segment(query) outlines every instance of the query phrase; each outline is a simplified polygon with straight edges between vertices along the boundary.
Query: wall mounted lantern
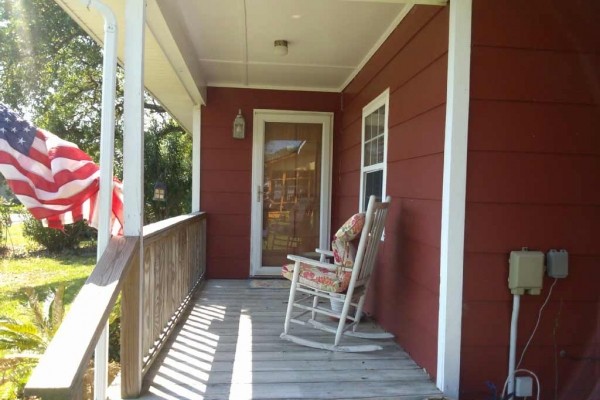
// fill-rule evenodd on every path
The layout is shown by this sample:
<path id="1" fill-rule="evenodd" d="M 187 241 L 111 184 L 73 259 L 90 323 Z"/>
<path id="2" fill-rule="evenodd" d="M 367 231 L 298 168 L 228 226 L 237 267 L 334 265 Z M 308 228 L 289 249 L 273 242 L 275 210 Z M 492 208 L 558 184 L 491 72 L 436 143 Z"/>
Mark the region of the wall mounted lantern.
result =
<path id="1" fill-rule="evenodd" d="M 153 200 L 156 201 L 162 201 L 162 202 L 166 201 L 166 191 L 167 187 L 165 183 L 159 181 L 155 183 L 154 190 Z"/>
<path id="2" fill-rule="evenodd" d="M 245 120 L 242 114 L 240 109 L 233 123 L 233 138 L 236 139 L 244 139 L 245 135 Z"/>

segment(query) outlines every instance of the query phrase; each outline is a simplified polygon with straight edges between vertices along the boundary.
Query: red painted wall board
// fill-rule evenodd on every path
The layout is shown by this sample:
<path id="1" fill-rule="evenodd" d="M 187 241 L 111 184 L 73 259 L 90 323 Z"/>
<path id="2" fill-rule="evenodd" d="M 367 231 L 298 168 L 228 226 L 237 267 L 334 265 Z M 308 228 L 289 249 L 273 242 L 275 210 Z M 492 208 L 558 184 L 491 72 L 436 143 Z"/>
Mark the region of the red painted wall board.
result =
<path id="1" fill-rule="evenodd" d="M 226 193 L 248 193 L 248 183 L 251 179 L 251 172 L 246 170 L 203 170 L 201 174 L 201 181 L 206 187 L 210 187 L 213 192 Z"/>
<path id="2" fill-rule="evenodd" d="M 547 356 L 548 353 L 554 353 L 554 345 L 532 347 L 528 352 L 522 365 L 527 368 L 538 372 L 540 381 L 542 384 L 542 397 L 554 398 L 555 392 L 555 388 L 552 384 L 546 385 L 555 381 L 555 374 L 557 374 L 559 379 L 559 384 L 557 387 L 557 399 L 597 399 L 599 395 L 597 374 L 589 361 L 575 360 L 568 358 L 562 358 L 559 354 L 555 361 L 553 357 L 549 363 Z M 590 348 L 578 346 L 568 346 L 558 345 L 558 351 L 564 350 L 570 355 L 589 357 L 597 357 Z M 556 362 L 556 371 L 554 366 Z"/>
<path id="3" fill-rule="evenodd" d="M 359 200 L 357 192 L 350 195 L 338 195 L 339 193 L 338 191 L 335 196 L 338 202 L 338 207 L 334 210 L 332 212 L 336 219 L 337 223 L 332 226 L 332 232 L 340 227 L 350 216 L 359 211 Z M 355 180 L 359 178 L 354 178 L 354 183 L 358 189 L 358 185 Z"/>
<path id="4" fill-rule="evenodd" d="M 387 162 L 393 162 L 421 156 L 439 153 L 443 153 L 444 149 L 444 140 L 443 135 L 438 134 L 445 129 L 445 103 L 427 113 L 424 113 L 405 122 L 389 127 L 389 140 L 403 144 L 399 146 L 388 147 Z"/>
<path id="5" fill-rule="evenodd" d="M 353 198 L 359 198 L 355 195 L 359 192 L 360 184 L 360 171 L 352 171 L 354 172 L 342 173 L 339 174 L 339 188 L 336 192 L 336 197 L 347 196 Z M 358 202 L 357 204 L 353 212 L 358 212 Z"/>
<path id="6" fill-rule="evenodd" d="M 250 201 L 251 197 L 249 192 L 250 184 L 248 184 L 248 189 L 245 193 L 223 192 L 212 191 L 209 187 L 201 191 L 201 195 L 202 209 L 208 213 L 211 209 L 210 213 L 217 215 L 221 214 L 228 215 L 250 215 Z"/>
<path id="7" fill-rule="evenodd" d="M 430 246 L 405 238 L 398 244 L 397 257 L 400 261 L 400 265 L 406 266 L 401 271 L 408 281 L 416 283 L 426 288 L 433 293 L 439 293 L 439 281 L 436 276 L 436 269 L 438 269 L 440 260 L 440 248 Z M 390 260 L 392 266 L 393 260 Z"/>
<path id="8" fill-rule="evenodd" d="M 205 121 L 208 116 L 204 114 L 212 115 L 212 107 L 210 112 L 208 112 L 206 107 L 202 107 L 202 136 L 208 136 L 210 139 L 206 143 L 202 142 L 202 149 L 220 149 L 225 150 L 234 149 L 238 150 L 242 149 L 251 152 L 252 146 L 252 142 L 249 140 L 237 140 L 232 138 L 232 131 L 233 119 L 229 113 L 220 112 L 222 118 L 229 118 L 231 121 L 220 121 L 220 125 L 212 125 Z M 250 128 L 246 119 L 246 133 L 248 133 Z M 237 116 L 237 111 L 233 111 Z M 247 114 L 244 118 L 248 118 Z M 213 115 L 212 119 L 216 119 Z"/>
<path id="9" fill-rule="evenodd" d="M 443 147 L 446 88 L 448 13 L 446 8 L 416 6 L 344 91 L 343 125 L 338 142 L 343 145 L 333 150 L 344 163 L 339 169 L 340 194 L 337 198 L 340 210 L 335 212 L 340 223 L 357 209 L 358 201 L 360 161 L 361 120 L 363 107 L 386 89 L 390 87 L 387 193 L 392 196 L 392 203 L 386 226 L 386 238 L 380 250 L 380 255 L 367 308 L 385 328 L 395 333 L 399 342 L 418 364 L 435 376 L 437 351 L 437 313 L 439 298 L 439 259 Z"/>
<path id="10" fill-rule="evenodd" d="M 566 2 L 558 0 L 529 0 L 517 5 L 514 0 L 488 0 L 474 2 L 473 9 L 474 14 L 472 32 L 473 37 L 472 41 L 473 45 L 522 48 L 571 51 L 575 50 L 586 53 L 595 52 L 600 52 L 600 35 L 590 33 L 598 30 L 598 23 L 597 16 L 600 12 L 600 3 L 596 1 L 587 1 L 577 0 Z"/>
<path id="11" fill-rule="evenodd" d="M 251 165 L 251 152 L 249 152 L 247 148 L 239 149 L 231 149 L 211 148 L 210 151 L 205 151 L 201 161 L 204 170 L 213 171 L 248 171 L 248 165 Z"/>
<path id="12" fill-rule="evenodd" d="M 474 346 L 481 347 L 486 346 L 490 347 L 495 346 L 500 347 L 504 346 L 508 347 L 508 338 L 506 326 L 510 321 L 511 317 L 511 306 L 505 302 L 491 301 L 485 302 L 464 302 L 463 308 L 462 340 L 470 346 Z"/>
<path id="13" fill-rule="evenodd" d="M 594 256 L 582 256 L 575 254 L 570 254 L 570 266 L 568 279 L 562 279 L 555 288 L 556 297 L 559 299 L 563 298 L 575 302 L 598 303 L 599 299 L 598 288 L 598 279 L 594 279 L 598 271 L 598 257 Z M 600 340 L 600 331 L 596 331 L 597 335 Z M 597 322 L 600 323 L 600 318 L 597 318 Z M 600 310 L 600 304 L 598 304 L 598 310 Z"/>
<path id="14" fill-rule="evenodd" d="M 402 50 L 398 57 L 393 58 L 379 74 L 374 77 L 371 81 L 349 106 L 347 111 L 354 113 L 352 107 L 377 96 L 380 92 L 389 87 L 391 92 L 395 92 L 399 88 L 405 85 L 421 85 L 425 84 L 416 78 L 431 69 L 431 65 L 446 54 L 448 43 L 448 30 L 444 23 L 448 18 L 447 8 L 442 8 L 433 19 L 422 28 Z M 431 82 L 432 87 L 437 82 Z M 408 93 L 404 89 L 401 93 Z M 433 73 L 437 78 L 437 73 Z M 429 97 L 425 94 L 425 98 Z"/>
<path id="15" fill-rule="evenodd" d="M 479 400 L 491 395 L 490 390 L 486 385 L 488 382 L 495 385 L 498 397 L 500 396 L 506 375 L 508 364 L 508 347 L 498 346 L 467 346 L 463 344 L 461 348 L 460 395 L 460 400 Z"/>
<path id="16" fill-rule="evenodd" d="M 437 343 L 437 318 L 429 319 L 424 319 L 423 314 L 431 313 L 431 310 L 437 310 L 437 296 L 427 289 L 414 282 L 406 281 L 398 290 L 402 292 L 403 296 L 391 293 L 388 299 L 379 303 L 377 311 L 382 317 L 379 321 L 398 333 L 397 339 L 401 342 L 403 347 L 411 356 L 415 360 L 423 360 L 418 362 L 419 366 L 423 367 L 432 375 L 436 375 L 436 360 L 437 346 L 423 346 L 423 343 Z"/>
<path id="17" fill-rule="evenodd" d="M 360 94 L 367 98 L 373 96 L 381 89 L 389 86 L 391 91 L 395 91 L 399 88 L 411 81 L 418 75 L 430 67 L 433 62 L 446 54 L 448 46 L 448 30 L 444 21 L 448 21 L 448 8 L 440 8 L 439 11 L 432 20 L 427 23 L 401 51 L 401 57 L 397 57 L 393 58 L 382 72 L 375 76 L 369 85 L 371 91 L 365 90 Z M 410 63 L 405 61 L 410 59 Z"/>
<path id="18" fill-rule="evenodd" d="M 400 223 L 403 234 L 403 237 L 434 247 L 439 247 L 440 243 L 440 237 L 441 201 L 435 200 L 409 199 L 400 199 L 402 203 L 401 217 L 399 221 L 390 220 L 389 224 Z M 437 273 L 439 274 L 439 265 Z M 393 196 L 393 190 L 391 195 Z"/>
<path id="19" fill-rule="evenodd" d="M 349 173 L 360 171 L 361 154 L 361 150 L 360 145 L 352 147 L 345 150 L 341 150 L 337 153 L 339 161 L 339 165 L 338 169 L 340 174 L 344 174 Z"/>
<path id="20" fill-rule="evenodd" d="M 361 118 L 355 118 L 350 122 L 346 126 L 344 118 L 342 119 L 344 134 L 337 137 L 336 147 L 336 151 L 343 151 L 356 146 L 360 146 L 362 133 L 361 130 Z"/>
<path id="21" fill-rule="evenodd" d="M 475 203 L 468 200 L 465 230 L 465 251 L 470 252 L 485 252 L 505 254 L 508 261 L 508 255 L 511 250 L 518 250 L 524 247 L 546 251 L 552 248 L 565 248 L 573 255 L 587 255 L 600 256 L 600 251 L 597 232 L 600 221 L 600 206 L 583 206 L 528 204 Z"/>
<path id="22" fill-rule="evenodd" d="M 248 278 L 250 271 L 248 256 L 240 258 L 230 257 L 225 255 L 221 256 L 213 256 L 207 257 L 207 272 L 209 279 L 219 279 L 223 278 L 232 279 L 244 279 Z M 216 237 L 211 240 L 225 240 L 225 238 Z M 249 242 L 250 237 L 248 236 L 242 239 Z"/>
<path id="23" fill-rule="evenodd" d="M 443 169 L 443 154 L 438 153 L 394 162 L 388 162 L 388 172 L 390 188 L 388 192 L 396 197 L 406 198 L 425 199 L 441 200 L 442 179 Z M 395 182 L 402 182 L 396 186 Z"/>
<path id="24" fill-rule="evenodd" d="M 222 237 L 228 237 L 227 241 L 236 240 L 241 240 L 247 238 L 250 227 L 250 222 L 248 216 L 244 214 L 240 215 L 229 215 L 225 214 L 215 215 L 207 215 L 208 220 L 207 223 L 211 225 L 211 231 L 215 236 Z"/>
<path id="25" fill-rule="evenodd" d="M 543 1 L 495 1 L 475 0 L 473 8 L 473 41 L 466 212 L 463 331 L 461 369 L 461 399 L 481 398 L 489 394 L 484 381 L 490 381 L 501 387 L 507 375 L 508 344 L 512 298 L 506 286 L 509 252 L 525 246 L 544 252 L 552 248 L 565 248 L 570 252 L 569 276 L 556 285 L 525 359 L 525 366 L 540 376 L 543 398 L 554 398 L 555 374 L 559 372 L 558 399 L 588 399 L 600 395 L 590 382 L 600 382 L 600 369 L 587 367 L 583 375 L 580 370 L 584 363 L 556 358 L 560 349 L 574 346 L 587 355 L 600 353 L 599 277 L 600 247 L 597 232 L 600 221 L 600 112 L 600 69 L 598 64 L 600 3 L 590 0 L 578 0 L 573 2 Z M 542 296 L 526 296 L 522 298 L 518 333 L 519 353 L 530 335 L 552 280 L 545 278 Z"/>
<path id="26" fill-rule="evenodd" d="M 510 302 L 512 298 L 511 293 L 507 290 L 508 274 L 507 264 L 508 260 L 508 255 L 504 253 L 485 253 L 467 252 L 464 256 L 463 300 L 465 303 L 479 301 L 499 301 Z"/>
<path id="27" fill-rule="evenodd" d="M 229 235 L 221 237 L 215 235 L 214 240 L 210 240 L 207 244 L 207 252 L 216 258 L 220 255 L 225 255 L 229 258 L 242 259 L 247 256 L 250 250 L 250 241 L 248 236 L 233 238 Z M 246 275 L 249 270 L 249 265 L 247 265 Z M 235 246 L 230 245 L 233 242 Z"/>
<path id="28" fill-rule="evenodd" d="M 425 69 L 408 82 L 401 88 L 395 91 L 390 94 L 390 108 L 389 125 L 393 126 L 400 123 L 437 108 L 446 101 L 447 59 L 445 55 L 437 59 Z"/>
<path id="29" fill-rule="evenodd" d="M 580 301 L 576 302 L 564 300 L 564 295 L 556 293 L 555 299 L 550 301 L 544 309 L 532 348 L 540 346 L 551 346 L 556 342 L 559 346 L 578 345 L 584 345 L 593 339 L 596 322 L 595 318 L 587 317 L 597 311 L 597 304 Z M 500 301 L 478 301 L 464 303 L 463 341 L 470 346 L 509 346 L 509 335 L 505 329 L 510 323 L 512 311 L 512 306 L 510 302 Z M 536 323 L 538 311 L 547 296 L 522 296 L 521 307 L 521 318 L 519 318 L 519 330 L 524 333 L 518 336 L 517 345 L 517 352 L 519 359 L 524 346 L 527 342 Z M 544 283 L 546 294 L 552 283 L 551 279 L 546 279 Z M 534 358 L 527 351 L 524 362 L 531 362 Z M 536 318 L 526 318 L 526 316 L 536 316 Z M 550 334 L 540 334 L 546 331 Z M 496 333 L 503 332 L 502 336 Z"/>
<path id="30" fill-rule="evenodd" d="M 597 64 L 598 55 L 564 52 L 536 51 L 525 49 L 481 47 L 474 47 L 472 51 L 471 82 L 471 96 L 476 99 L 496 99 L 536 102 L 540 101 L 579 104 L 594 104 L 593 86 L 586 76 L 593 79 Z"/>
<path id="31" fill-rule="evenodd" d="M 365 65 L 360 72 L 349 84 L 344 90 L 344 99 L 351 103 L 354 96 L 361 93 L 364 88 L 393 58 L 398 52 L 402 50 L 419 31 L 433 18 L 441 11 L 436 7 L 416 7 L 411 10 L 409 14 L 394 31 Z"/>
<path id="32" fill-rule="evenodd" d="M 521 203 L 553 205 L 600 205 L 600 191 L 598 187 L 600 180 L 600 157 L 591 155 L 561 154 L 548 154 L 513 152 L 487 152 L 470 151 L 469 156 L 469 162 L 475 164 L 478 168 L 470 168 L 467 177 L 469 184 L 467 193 L 471 202 Z"/>
<path id="33" fill-rule="evenodd" d="M 469 143 L 469 149 L 473 150 L 517 153 L 522 152 L 564 154 L 581 154 L 600 155 L 600 123 L 600 113 L 597 105 L 579 104 L 515 102 L 510 102 L 499 100 L 479 100 L 471 99 L 470 108 Z"/>

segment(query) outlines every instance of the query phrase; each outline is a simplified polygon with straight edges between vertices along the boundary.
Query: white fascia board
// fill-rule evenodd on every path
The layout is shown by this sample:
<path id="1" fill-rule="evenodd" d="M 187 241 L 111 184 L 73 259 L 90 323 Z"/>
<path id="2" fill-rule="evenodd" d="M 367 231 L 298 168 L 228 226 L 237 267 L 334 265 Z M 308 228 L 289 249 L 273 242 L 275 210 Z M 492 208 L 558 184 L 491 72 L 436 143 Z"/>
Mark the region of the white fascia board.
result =
<path id="1" fill-rule="evenodd" d="M 160 45 L 180 79 L 182 83 L 187 89 L 195 103 L 199 105 L 206 105 L 206 80 L 203 75 L 194 47 L 190 41 L 188 36 L 184 29 L 184 25 L 179 22 L 183 19 L 180 14 L 179 9 L 172 1 L 156 0 L 148 0 L 148 24 L 156 40 Z"/>
<path id="2" fill-rule="evenodd" d="M 151 33 L 161 48 L 188 94 L 195 104 L 201 105 L 206 105 L 206 82 L 202 74 L 200 66 L 192 46 L 187 35 L 182 28 L 182 24 L 169 24 L 168 21 L 173 19 L 173 14 L 177 12 L 177 7 L 158 0 L 148 0 L 147 13 L 147 25 Z"/>

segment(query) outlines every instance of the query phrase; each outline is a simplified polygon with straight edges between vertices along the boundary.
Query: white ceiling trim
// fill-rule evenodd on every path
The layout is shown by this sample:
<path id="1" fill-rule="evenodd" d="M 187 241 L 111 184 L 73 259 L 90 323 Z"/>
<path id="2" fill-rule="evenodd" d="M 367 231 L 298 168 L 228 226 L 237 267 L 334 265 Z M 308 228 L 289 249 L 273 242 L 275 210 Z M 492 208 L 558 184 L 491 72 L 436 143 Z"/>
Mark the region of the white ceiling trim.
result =
<path id="1" fill-rule="evenodd" d="M 243 56 L 243 60 L 245 65 L 244 72 L 244 82 L 247 87 L 249 81 L 248 60 L 248 41 L 247 18 L 247 7 L 246 0 L 243 0 L 243 21 L 244 39 Z"/>
<path id="2" fill-rule="evenodd" d="M 270 90 L 291 91 L 298 91 L 317 92 L 338 93 L 341 91 L 337 88 L 310 87 L 300 86 L 291 86 L 269 85 L 265 85 L 259 84 L 255 85 L 251 84 L 247 85 L 243 85 L 238 83 L 222 83 L 208 82 L 209 87 L 229 88 L 248 89 Z"/>
<path id="3" fill-rule="evenodd" d="M 448 0 L 416 0 L 412 1 L 415 5 L 426 5 L 445 6 L 448 4 Z M 386 3 L 401 4 L 405 3 L 407 4 L 411 2 L 411 1 L 403 0 L 344 0 L 342 1 L 355 2 L 369 2 Z"/>
<path id="4" fill-rule="evenodd" d="M 342 92 L 361 70 L 401 22 L 412 9 L 415 5 L 415 1 L 390 1 L 397 3 L 406 3 L 398 15 L 379 38 L 374 45 L 346 80 L 338 89 L 339 92 Z M 360 1 L 358 0 L 344 0 L 347 1 Z M 378 0 L 365 0 L 368 1 L 382 1 Z"/>
<path id="5" fill-rule="evenodd" d="M 199 59 L 200 62 L 212 63 L 221 64 L 249 65 L 270 66 L 297 67 L 323 68 L 324 69 L 350 69 L 354 70 L 356 67 L 352 65 L 339 65 L 317 64 L 312 64 L 308 63 L 304 64 L 296 63 L 284 63 L 257 61 L 250 61 L 246 62 L 238 60 L 207 59 Z"/>

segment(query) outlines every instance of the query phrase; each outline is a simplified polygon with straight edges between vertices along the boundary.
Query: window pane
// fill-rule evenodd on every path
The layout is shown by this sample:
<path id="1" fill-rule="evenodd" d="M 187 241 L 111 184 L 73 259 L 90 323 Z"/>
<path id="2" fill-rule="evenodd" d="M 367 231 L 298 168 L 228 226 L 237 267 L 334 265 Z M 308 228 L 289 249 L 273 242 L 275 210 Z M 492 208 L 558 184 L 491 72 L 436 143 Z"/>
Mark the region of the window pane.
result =
<path id="1" fill-rule="evenodd" d="M 322 130 L 322 124 L 266 122 L 265 127 L 263 206 L 263 219 L 262 266 L 279 266 L 286 262 L 287 254 L 299 254 L 312 252 L 319 244 L 320 230 L 319 223 L 320 219 Z"/>
<path id="2" fill-rule="evenodd" d="M 377 163 L 382 163 L 384 160 L 384 138 L 385 137 L 381 136 L 377 139 L 377 153 L 376 157 Z"/>
<path id="3" fill-rule="evenodd" d="M 364 166 L 368 166 L 371 165 L 370 151 L 372 142 L 366 142 L 364 146 Z"/>
<path id="4" fill-rule="evenodd" d="M 384 133 L 385 123 L 385 106 L 383 106 L 378 109 L 378 129 L 377 133 L 379 134 L 383 134 Z"/>
<path id="5" fill-rule="evenodd" d="M 363 202 L 365 211 L 368 204 L 369 199 L 370 195 L 375 195 L 379 201 L 382 197 L 383 183 L 383 170 L 376 171 L 365 173 L 364 194 L 364 200 Z"/>
<path id="6" fill-rule="evenodd" d="M 372 165 L 378 163 L 377 159 L 377 155 L 378 151 L 377 146 L 378 139 L 376 139 L 371 142 L 370 153 L 370 163 L 367 165 Z"/>
<path id="7" fill-rule="evenodd" d="M 365 140 L 368 140 L 372 138 L 372 132 L 373 118 L 373 114 L 369 114 L 365 119 L 365 128 L 364 126 L 365 132 Z"/>

